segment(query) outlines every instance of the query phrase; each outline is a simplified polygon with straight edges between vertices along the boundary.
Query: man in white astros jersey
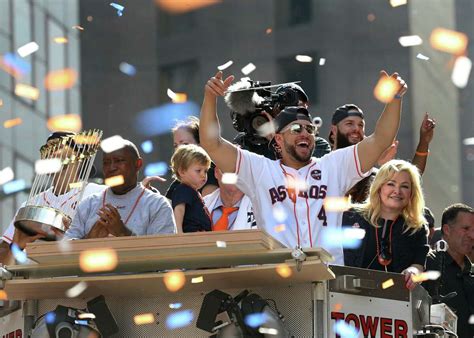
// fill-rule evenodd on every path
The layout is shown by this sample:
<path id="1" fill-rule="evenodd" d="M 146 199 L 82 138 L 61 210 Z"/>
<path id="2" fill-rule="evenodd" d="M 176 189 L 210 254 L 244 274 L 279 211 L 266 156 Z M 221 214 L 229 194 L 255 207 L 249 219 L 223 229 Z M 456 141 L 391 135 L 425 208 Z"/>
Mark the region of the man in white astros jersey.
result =
<path id="1" fill-rule="evenodd" d="M 368 175 L 380 156 L 392 143 L 399 129 L 402 98 L 407 89 L 406 82 L 395 73 L 390 76 L 398 84 L 398 89 L 392 100 L 387 104 L 376 125 L 374 133 L 355 145 L 332 152 L 319 159 L 311 157 L 315 144 L 315 128 L 308 110 L 302 107 L 286 107 L 274 120 L 275 130 L 274 141 L 276 151 L 280 152 L 281 160 L 271 160 L 251 152 L 240 149 L 220 136 L 219 123 L 217 115 L 217 96 L 223 96 L 233 80 L 233 75 L 223 79 L 223 75 L 220 71 L 206 83 L 200 119 L 200 136 L 201 144 L 208 153 L 213 161 L 223 172 L 238 174 L 237 187 L 250 198 L 258 226 L 289 248 L 302 247 L 324 247 L 323 240 L 328 233 L 341 225 L 341 213 L 326 211 L 323 202 L 326 197 L 341 197 L 357 182 Z M 343 264 L 342 244 L 326 248 L 334 256 L 334 264 Z M 382 71 L 381 76 L 389 78 L 386 72 Z"/>

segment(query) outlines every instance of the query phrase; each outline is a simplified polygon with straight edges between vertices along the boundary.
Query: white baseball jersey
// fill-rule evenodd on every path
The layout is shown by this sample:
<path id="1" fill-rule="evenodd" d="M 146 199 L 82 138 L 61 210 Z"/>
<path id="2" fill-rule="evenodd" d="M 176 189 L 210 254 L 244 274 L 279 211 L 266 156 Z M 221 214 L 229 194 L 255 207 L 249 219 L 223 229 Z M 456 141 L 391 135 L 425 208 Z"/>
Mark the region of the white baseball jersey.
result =
<path id="1" fill-rule="evenodd" d="M 35 199 L 34 204 L 40 206 L 49 206 L 52 204 L 58 204 L 64 207 L 73 209 L 77 206 L 70 204 L 76 202 L 76 199 L 72 198 L 77 193 L 77 189 L 73 189 L 65 194 L 57 196 L 53 193 L 51 188 L 37 195 Z M 87 185 L 85 186 L 82 198 L 83 199 L 93 194 L 104 191 L 108 187 L 104 185 L 100 185 L 93 183 L 87 183 Z M 15 216 L 4 233 L 2 237 L 3 241 L 9 244 L 11 243 L 13 238 L 15 229 L 14 224 Z M 27 204 L 25 202 L 19 207 L 23 207 Z"/>
<path id="2" fill-rule="evenodd" d="M 323 200 L 327 197 L 342 197 L 356 183 L 371 172 L 362 173 L 357 152 L 357 145 L 334 151 L 321 158 L 312 158 L 310 163 L 298 170 L 283 165 L 281 160 L 272 160 L 248 151 L 239 149 L 236 167 L 236 172 L 238 176 L 237 187 L 251 199 L 258 227 L 262 229 L 289 248 L 302 247 L 323 247 L 323 238 L 330 230 L 341 226 L 342 218 L 342 212 L 325 211 Z M 335 259 L 334 264 L 344 265 L 342 244 L 326 248 Z"/>

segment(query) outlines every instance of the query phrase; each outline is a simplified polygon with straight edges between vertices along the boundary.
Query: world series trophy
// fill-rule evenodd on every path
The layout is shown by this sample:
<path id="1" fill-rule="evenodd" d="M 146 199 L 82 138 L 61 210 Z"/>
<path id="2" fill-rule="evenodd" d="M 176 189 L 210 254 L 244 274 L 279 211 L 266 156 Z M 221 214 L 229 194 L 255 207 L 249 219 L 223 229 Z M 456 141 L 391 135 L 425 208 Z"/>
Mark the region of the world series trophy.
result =
<path id="1" fill-rule="evenodd" d="M 49 172 L 46 170 L 36 173 L 27 202 L 18 212 L 14 222 L 14 226 L 32 237 L 38 234 L 44 235 L 43 240 L 51 241 L 56 240 L 57 235 L 62 235 L 68 228 L 75 214 L 77 205 L 81 199 L 90 174 L 103 132 L 95 129 L 74 134 L 70 134 L 48 141 L 40 150 L 42 162 L 50 164 L 57 167 Z"/>

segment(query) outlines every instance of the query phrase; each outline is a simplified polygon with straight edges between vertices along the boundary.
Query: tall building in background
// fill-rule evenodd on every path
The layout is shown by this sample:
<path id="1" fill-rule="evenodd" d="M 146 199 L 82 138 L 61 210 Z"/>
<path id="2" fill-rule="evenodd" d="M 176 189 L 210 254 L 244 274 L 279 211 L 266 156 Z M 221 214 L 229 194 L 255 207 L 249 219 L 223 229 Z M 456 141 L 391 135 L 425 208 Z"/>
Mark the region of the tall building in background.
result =
<path id="1" fill-rule="evenodd" d="M 25 62 L 31 66 L 30 71 L 20 78 L 15 78 L 0 68 L 0 115 L 2 124 L 0 128 L 0 170 L 11 166 L 17 180 L 24 180 L 28 187 L 34 177 L 34 162 L 39 158 L 39 148 L 44 142 L 49 132 L 46 126 L 48 118 L 56 115 L 81 113 L 80 80 L 70 90 L 47 91 L 44 85 L 45 76 L 51 71 L 71 68 L 80 73 L 80 50 L 79 37 L 80 31 L 72 27 L 78 25 L 79 13 L 78 0 L 0 0 L 0 56 L 14 52 L 18 58 L 17 48 L 34 41 L 40 46 L 36 52 L 24 58 Z M 1 227 L 6 228 L 13 216 L 15 211 L 27 197 L 26 192 L 7 196 L 0 187 L 0 213 Z M 15 94 L 16 84 L 26 84 L 39 89 L 39 96 L 37 100 L 26 99 Z M 22 123 L 11 128 L 3 128 L 4 121 L 20 118 Z M 60 43 L 56 42 L 54 38 L 66 38 Z"/>
<path id="2" fill-rule="evenodd" d="M 400 145 L 398 157 L 411 160 L 417 143 L 420 124 L 425 110 L 439 121 L 424 181 L 428 204 L 439 217 L 445 204 L 460 201 L 473 202 L 473 190 L 463 189 L 463 181 L 473 176 L 465 170 L 466 161 L 463 156 L 462 138 L 474 131 L 472 127 L 462 125 L 459 104 L 459 90 L 451 83 L 449 67 L 450 56 L 434 50 L 429 45 L 429 33 L 438 26 L 463 30 L 467 25 L 472 6 L 463 12 L 466 1 L 444 0 L 419 0 L 393 9 L 388 1 L 372 0 L 355 1 L 339 0 L 225 0 L 200 9 L 174 13 L 157 6 L 161 1 L 139 0 L 127 3 L 123 16 L 119 17 L 107 4 L 92 0 L 82 0 L 81 5 L 81 20 L 93 15 L 95 20 L 86 27 L 87 34 L 82 34 L 83 80 L 88 85 L 83 88 L 84 119 L 86 127 L 103 128 L 106 136 L 120 134 L 139 144 L 147 139 L 153 142 L 154 150 L 145 156 L 146 162 L 169 161 L 173 150 L 170 132 L 158 128 L 153 136 L 144 132 L 151 127 L 169 122 L 175 112 L 167 108 L 157 111 L 158 117 L 136 124 L 143 110 L 168 107 L 170 101 L 166 90 L 187 94 L 187 99 L 199 106 L 202 100 L 204 84 L 217 71 L 217 67 L 232 59 L 233 63 L 224 73 L 244 77 L 240 69 L 251 62 L 257 67 L 249 76 L 255 80 L 278 82 L 300 81 L 310 99 L 312 114 L 323 118 L 321 136 L 327 137 L 332 114 L 336 107 L 345 103 L 356 103 L 364 110 L 367 124 L 366 133 L 370 134 L 383 107 L 373 96 L 373 88 L 378 79 L 380 70 L 398 71 L 409 84 L 409 92 L 404 99 L 403 116 L 399 134 Z M 230 140 L 236 132 L 232 127 L 228 109 L 220 99 L 219 112 L 224 136 Z M 405 48 L 398 43 L 399 36 L 419 34 L 425 42 L 420 46 Z M 122 61 L 136 66 L 136 73 L 127 75 L 118 69 Z M 295 60 L 296 55 L 312 56 L 313 61 L 305 64 Z M 418 52 L 430 57 L 429 61 L 416 58 Z"/>

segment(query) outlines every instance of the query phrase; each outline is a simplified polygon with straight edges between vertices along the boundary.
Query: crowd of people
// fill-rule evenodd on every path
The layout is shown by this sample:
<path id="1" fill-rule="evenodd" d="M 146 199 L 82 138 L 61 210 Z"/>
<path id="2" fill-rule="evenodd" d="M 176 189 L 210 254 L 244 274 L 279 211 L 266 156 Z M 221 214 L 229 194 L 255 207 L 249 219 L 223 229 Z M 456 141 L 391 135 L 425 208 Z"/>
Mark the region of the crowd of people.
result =
<path id="1" fill-rule="evenodd" d="M 398 89 L 381 114 L 371 135 L 365 135 L 364 111 L 354 104 L 341 105 L 334 111 L 328 142 L 321 138 L 309 112 L 307 95 L 301 87 L 295 86 L 300 98 L 297 106 L 285 107 L 274 116 L 267 116 L 275 130 L 267 135 L 273 156 L 266 156 L 244 149 L 221 137 L 217 109 L 217 98 L 225 95 L 233 80 L 233 76 L 224 78 L 220 71 L 206 83 L 200 119 L 194 118 L 179 122 L 172 131 L 175 149 L 170 164 L 175 179 L 164 196 L 150 188 L 147 182 L 139 182 L 137 176 L 144 163 L 136 146 L 128 140 L 121 149 L 102 155 L 104 178 L 123 175 L 124 184 L 108 187 L 89 183 L 76 210 L 76 214 L 64 235 L 64 239 L 104 238 L 110 236 L 132 236 L 210 231 L 228 231 L 260 228 L 289 248 L 324 247 L 324 239 L 333 228 L 350 227 L 363 229 L 366 234 L 358 248 L 344 248 L 342 242 L 327 249 L 334 258 L 334 264 L 405 274 L 406 288 L 413 289 L 418 284 L 412 276 L 427 270 L 442 271 L 439 281 L 427 281 L 424 285 L 436 301 L 444 301 L 455 310 L 459 318 L 458 337 L 473 337 L 474 329 L 467 321 L 474 312 L 473 279 L 471 274 L 474 242 L 474 208 L 460 203 L 446 206 L 439 225 L 441 236 L 448 244 L 447 252 L 437 252 L 432 249 L 432 237 L 436 237 L 434 217 L 425 204 L 421 176 L 426 169 L 430 143 L 433 138 L 436 122 L 426 113 L 420 128 L 420 139 L 411 162 L 395 159 L 398 145 L 396 138 L 400 122 L 403 97 L 407 90 L 406 82 L 396 73 L 389 75 L 398 84 Z M 0 246 L 0 259 L 4 264 L 13 260 L 12 245 L 23 250 L 27 244 L 43 237 L 41 233 L 31 236 L 15 228 L 12 221 L 3 236 Z M 324 202 L 328 198 L 338 198 L 347 196 L 353 204 L 346 212 L 329 210 Z M 59 132 L 51 134 L 46 143 L 70 134 Z M 237 182 L 224 181 L 224 176 L 232 173 Z M 442 296 L 454 291 L 458 294 L 448 299 Z M 64 194 L 49 192 L 49 198 Z M 389 77 L 384 71 L 380 76 Z"/>

